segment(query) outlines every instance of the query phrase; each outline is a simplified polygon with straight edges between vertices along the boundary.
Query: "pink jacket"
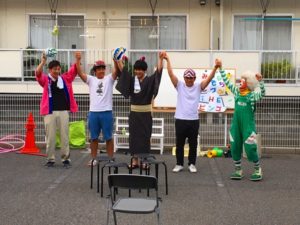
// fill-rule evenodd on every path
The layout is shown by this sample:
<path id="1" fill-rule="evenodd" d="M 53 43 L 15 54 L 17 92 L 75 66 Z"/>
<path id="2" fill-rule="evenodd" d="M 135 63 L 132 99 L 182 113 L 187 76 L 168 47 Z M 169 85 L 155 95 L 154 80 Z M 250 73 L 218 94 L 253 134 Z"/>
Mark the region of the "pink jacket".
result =
<path id="1" fill-rule="evenodd" d="M 68 93 L 69 94 L 70 110 L 72 112 L 76 112 L 78 111 L 78 107 L 74 97 L 72 86 L 72 82 L 73 82 L 77 74 L 77 71 L 76 64 L 73 64 L 69 70 L 65 73 L 61 75 L 62 78 L 67 87 Z M 36 79 L 40 85 L 41 86 L 43 87 L 43 91 L 42 98 L 40 104 L 40 114 L 43 115 L 51 114 L 52 113 L 49 106 L 49 92 L 48 88 L 49 80 L 48 74 L 42 73 L 41 77 L 37 77 L 36 71 L 35 73 Z"/>

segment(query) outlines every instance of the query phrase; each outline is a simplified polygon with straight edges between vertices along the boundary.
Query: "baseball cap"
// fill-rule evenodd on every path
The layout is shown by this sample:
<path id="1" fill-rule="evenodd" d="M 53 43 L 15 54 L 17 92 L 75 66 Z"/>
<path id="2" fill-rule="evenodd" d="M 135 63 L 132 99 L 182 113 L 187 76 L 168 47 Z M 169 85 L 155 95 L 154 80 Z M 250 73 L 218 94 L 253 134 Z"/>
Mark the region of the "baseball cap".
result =
<path id="1" fill-rule="evenodd" d="M 93 66 L 93 70 L 97 70 L 95 69 L 101 67 L 106 68 L 106 65 L 104 61 L 100 60 L 99 60 L 95 62 Z"/>
<path id="2" fill-rule="evenodd" d="M 195 78 L 196 76 L 196 74 L 194 70 L 192 69 L 188 69 L 186 70 L 185 70 L 184 74 L 184 78 Z"/>

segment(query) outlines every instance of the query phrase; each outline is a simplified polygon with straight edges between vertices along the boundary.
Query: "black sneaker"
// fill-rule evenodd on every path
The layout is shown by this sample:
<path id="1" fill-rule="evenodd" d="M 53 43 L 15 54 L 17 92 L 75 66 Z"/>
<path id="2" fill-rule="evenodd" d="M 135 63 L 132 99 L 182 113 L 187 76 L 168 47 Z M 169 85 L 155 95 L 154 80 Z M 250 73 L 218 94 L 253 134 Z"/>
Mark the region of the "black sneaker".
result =
<path id="1" fill-rule="evenodd" d="M 54 167 L 55 162 L 51 161 L 49 161 L 44 165 L 47 167 Z"/>
<path id="2" fill-rule="evenodd" d="M 63 165 L 66 169 L 67 168 L 71 167 L 71 164 L 69 160 L 65 160 L 63 161 Z"/>

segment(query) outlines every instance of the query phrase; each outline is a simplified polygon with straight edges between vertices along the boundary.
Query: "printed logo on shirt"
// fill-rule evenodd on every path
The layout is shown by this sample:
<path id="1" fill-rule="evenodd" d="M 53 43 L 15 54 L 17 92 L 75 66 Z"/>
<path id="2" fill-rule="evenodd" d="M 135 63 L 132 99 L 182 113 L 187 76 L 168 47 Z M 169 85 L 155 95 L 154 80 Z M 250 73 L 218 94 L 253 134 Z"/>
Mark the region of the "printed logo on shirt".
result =
<path id="1" fill-rule="evenodd" d="M 247 103 L 243 102 L 239 102 L 238 100 L 237 104 L 240 106 L 247 106 Z"/>
<path id="2" fill-rule="evenodd" d="M 98 93 L 98 96 L 103 96 L 103 83 L 101 82 L 98 84 L 98 88 L 96 92 Z"/>

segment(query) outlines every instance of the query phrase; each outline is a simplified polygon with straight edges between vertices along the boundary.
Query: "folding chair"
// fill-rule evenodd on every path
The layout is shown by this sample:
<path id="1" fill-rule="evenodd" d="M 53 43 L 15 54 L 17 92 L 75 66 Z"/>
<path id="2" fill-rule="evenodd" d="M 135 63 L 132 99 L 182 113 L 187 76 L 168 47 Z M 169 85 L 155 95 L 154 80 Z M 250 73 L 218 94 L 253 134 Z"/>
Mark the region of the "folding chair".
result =
<path id="1" fill-rule="evenodd" d="M 131 174 L 113 174 L 108 176 L 108 181 L 110 192 L 110 201 L 111 205 L 108 206 L 107 215 L 107 225 L 109 224 L 109 211 L 113 211 L 114 225 L 117 225 L 117 221 L 116 212 L 124 213 L 137 214 L 142 214 L 157 213 L 157 221 L 158 225 L 160 225 L 160 208 L 159 203 L 160 199 L 158 196 L 158 188 L 157 181 L 156 177 L 152 176 L 141 175 Z M 115 200 L 115 192 L 116 188 L 131 189 L 155 189 L 155 194 L 156 192 L 155 198 L 147 198 L 149 197 L 141 198 L 120 197 Z"/>
<path id="2" fill-rule="evenodd" d="M 163 165 L 164 166 L 165 178 L 165 183 L 166 195 L 168 195 L 168 180 L 167 167 L 166 163 L 162 160 L 157 160 L 155 156 L 148 153 L 141 153 L 139 154 L 135 154 L 131 159 L 131 165 L 132 165 L 134 157 L 138 157 L 140 160 L 140 174 L 142 174 L 142 165 L 144 164 L 146 165 L 146 169 L 145 171 L 146 175 L 150 175 L 150 167 L 151 165 L 155 165 L 155 175 L 158 180 L 159 171 L 158 173 L 159 167 L 159 165 Z M 129 169 L 129 173 L 131 174 L 132 173 L 132 169 Z"/>

